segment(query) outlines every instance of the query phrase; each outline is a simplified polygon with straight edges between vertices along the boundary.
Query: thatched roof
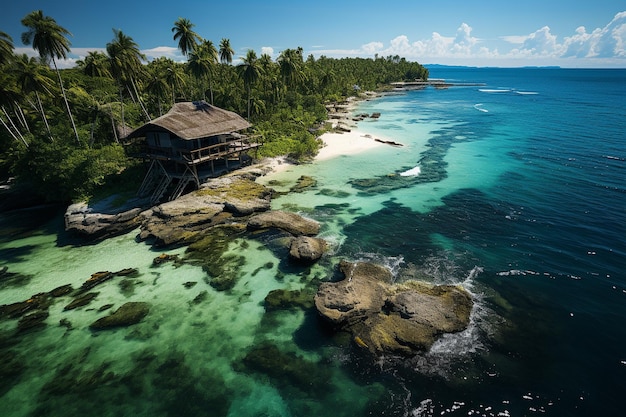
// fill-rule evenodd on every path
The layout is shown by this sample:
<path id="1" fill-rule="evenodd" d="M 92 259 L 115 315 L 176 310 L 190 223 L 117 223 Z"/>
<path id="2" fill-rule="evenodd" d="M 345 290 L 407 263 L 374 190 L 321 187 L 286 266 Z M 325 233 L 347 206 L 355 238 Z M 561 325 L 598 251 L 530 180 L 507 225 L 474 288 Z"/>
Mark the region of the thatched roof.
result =
<path id="1" fill-rule="evenodd" d="M 189 140 L 230 133 L 245 129 L 251 126 L 246 120 L 237 114 L 211 105 L 202 100 L 195 102 L 180 102 L 175 104 L 168 113 L 147 123 L 131 132 L 127 137 L 132 138 L 145 136 L 146 132 L 164 129 L 182 139 Z"/>

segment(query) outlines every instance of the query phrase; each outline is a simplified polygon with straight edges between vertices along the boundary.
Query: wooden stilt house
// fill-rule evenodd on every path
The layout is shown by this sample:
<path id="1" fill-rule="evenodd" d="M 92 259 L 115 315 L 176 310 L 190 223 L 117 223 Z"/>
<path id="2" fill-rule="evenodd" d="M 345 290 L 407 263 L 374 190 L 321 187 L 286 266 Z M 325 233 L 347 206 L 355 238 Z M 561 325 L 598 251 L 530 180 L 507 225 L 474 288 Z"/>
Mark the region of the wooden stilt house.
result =
<path id="1" fill-rule="evenodd" d="M 250 158 L 248 152 L 261 146 L 250 137 L 240 133 L 251 126 L 247 121 L 235 113 L 213 106 L 203 101 L 176 103 L 168 113 L 147 123 L 131 132 L 127 139 L 144 138 L 143 155 L 151 163 L 138 193 L 140 197 L 149 197 L 153 203 L 166 199 L 173 200 L 179 196 L 189 187 L 193 185 L 197 188 L 205 180 L 242 165 Z"/>

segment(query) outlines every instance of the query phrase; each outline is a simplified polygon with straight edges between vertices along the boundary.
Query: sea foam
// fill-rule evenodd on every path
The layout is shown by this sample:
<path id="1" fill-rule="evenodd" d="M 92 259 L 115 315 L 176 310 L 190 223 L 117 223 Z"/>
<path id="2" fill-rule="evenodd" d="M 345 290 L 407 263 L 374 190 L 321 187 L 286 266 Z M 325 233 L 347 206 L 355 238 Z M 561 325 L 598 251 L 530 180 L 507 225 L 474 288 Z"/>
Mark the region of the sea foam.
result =
<path id="1" fill-rule="evenodd" d="M 402 176 L 418 176 L 421 172 L 421 168 L 418 166 L 403 172 L 398 175 Z"/>

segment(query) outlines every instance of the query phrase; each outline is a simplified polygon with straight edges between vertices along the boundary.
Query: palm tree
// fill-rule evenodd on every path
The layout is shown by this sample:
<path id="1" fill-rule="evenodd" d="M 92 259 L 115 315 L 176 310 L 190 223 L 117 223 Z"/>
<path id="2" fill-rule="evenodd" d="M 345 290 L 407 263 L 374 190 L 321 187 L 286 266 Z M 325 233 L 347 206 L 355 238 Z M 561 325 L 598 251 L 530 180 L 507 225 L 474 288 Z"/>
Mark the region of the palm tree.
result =
<path id="1" fill-rule="evenodd" d="M 89 51 L 88 54 L 83 61 L 79 61 L 78 64 L 82 67 L 83 73 L 91 77 L 110 77 L 111 73 L 109 69 L 109 59 L 105 53 L 98 51 Z"/>
<path id="2" fill-rule="evenodd" d="M 0 31 L 0 65 L 10 62 L 12 60 L 14 47 L 13 42 L 11 36 L 4 32 Z"/>
<path id="3" fill-rule="evenodd" d="M 183 90 L 184 84 L 185 86 L 185 81 L 183 69 L 180 65 L 175 63 L 172 60 L 170 66 L 166 70 L 166 82 L 171 86 L 172 92 L 172 102 L 173 104 L 176 100 L 177 91 L 178 92 L 184 95 Z"/>
<path id="4" fill-rule="evenodd" d="M 262 81 L 263 91 L 263 96 L 266 101 L 268 98 L 268 86 L 272 86 L 272 81 L 275 77 L 277 65 L 273 62 L 271 57 L 269 54 L 263 53 L 259 58 L 258 62 L 261 68 Z"/>
<path id="5" fill-rule="evenodd" d="M 38 10 L 30 13 L 23 18 L 21 23 L 29 29 L 21 35 L 22 42 L 26 45 L 32 45 L 34 50 L 38 51 L 41 58 L 47 61 L 52 60 L 56 72 L 58 76 L 59 83 L 69 117 L 78 143 L 80 144 L 80 140 L 68 102 L 60 73 L 56 63 L 56 59 L 66 59 L 71 45 L 66 35 L 71 35 L 71 33 L 56 23 L 54 19 L 48 16 L 44 16 L 42 10 Z"/>
<path id="6" fill-rule="evenodd" d="M 39 93 L 43 92 L 51 95 L 50 89 L 52 88 L 53 84 L 52 80 L 44 73 L 50 69 L 39 64 L 35 58 L 30 58 L 25 54 L 17 57 L 14 67 L 16 79 L 18 84 L 25 93 L 33 92 L 37 100 L 37 105 L 32 105 L 40 113 L 45 125 L 50 139 L 54 140 L 47 120 Z"/>
<path id="7" fill-rule="evenodd" d="M 118 81 L 120 96 L 120 104 L 122 107 L 122 128 L 125 128 L 123 105 L 123 88 L 126 87 L 130 94 L 133 100 L 138 100 L 144 113 L 149 120 L 150 118 L 138 95 L 135 79 L 141 73 L 142 69 L 141 61 L 146 59 L 145 55 L 140 52 L 138 45 L 131 37 L 126 35 L 120 30 L 113 29 L 114 35 L 113 41 L 107 44 L 106 48 L 109 58 L 112 75 Z"/>
<path id="8" fill-rule="evenodd" d="M 151 96 L 156 97 L 158 104 L 159 112 L 159 116 L 163 115 L 161 100 L 169 95 L 170 88 L 165 80 L 165 76 L 158 73 L 150 74 L 149 78 L 145 87 L 146 90 Z"/>
<path id="9" fill-rule="evenodd" d="M 306 79 L 303 68 L 302 49 L 298 48 L 297 50 L 291 49 L 287 49 L 282 52 L 277 60 L 280 68 L 280 72 L 286 85 L 292 87 L 296 87 Z"/>
<path id="10" fill-rule="evenodd" d="M 187 56 L 189 52 L 193 51 L 198 43 L 201 39 L 199 35 L 192 30 L 194 24 L 188 19 L 179 17 L 174 23 L 174 27 L 171 29 L 174 34 L 173 39 L 178 41 L 178 47 L 183 55 Z"/>
<path id="11" fill-rule="evenodd" d="M 212 41 L 208 40 L 204 40 L 189 54 L 188 67 L 191 73 L 200 80 L 207 78 L 209 83 L 210 95 L 211 96 L 210 101 L 213 105 L 213 97 L 212 78 L 214 66 L 217 62 L 217 51 Z"/>
<path id="12" fill-rule="evenodd" d="M 232 58 L 234 54 L 234 50 L 232 48 L 230 44 L 230 40 L 226 38 L 222 38 L 220 42 L 220 46 L 219 53 L 220 61 L 224 64 L 231 64 L 232 62 Z"/>
<path id="13" fill-rule="evenodd" d="M 16 141 L 20 141 L 28 148 L 28 143 L 11 118 L 9 113 L 6 109 L 6 107 L 12 108 L 15 107 L 15 103 L 20 99 L 21 95 L 19 92 L 14 80 L 8 72 L 0 72 L 0 108 L 3 110 L 0 114 L 0 122 L 8 132 Z M 7 118 L 6 123 L 2 115 L 2 113 Z"/>
<path id="14" fill-rule="evenodd" d="M 247 117 L 250 118 L 251 90 L 251 86 L 260 78 L 261 69 L 255 51 L 249 49 L 247 52 L 246 57 L 242 59 L 242 63 L 237 66 L 237 71 L 247 89 Z"/>

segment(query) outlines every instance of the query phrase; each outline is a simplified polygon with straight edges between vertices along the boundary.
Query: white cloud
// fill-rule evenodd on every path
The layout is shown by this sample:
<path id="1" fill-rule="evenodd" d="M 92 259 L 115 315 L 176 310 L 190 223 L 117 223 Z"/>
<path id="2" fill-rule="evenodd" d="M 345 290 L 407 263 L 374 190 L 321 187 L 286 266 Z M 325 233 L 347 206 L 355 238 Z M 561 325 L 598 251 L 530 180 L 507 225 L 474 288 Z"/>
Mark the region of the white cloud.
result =
<path id="1" fill-rule="evenodd" d="M 472 35 L 473 28 L 465 22 L 458 27 L 454 36 L 446 36 L 434 31 L 429 39 L 412 41 L 405 35 L 400 35 L 390 40 L 387 45 L 379 41 L 368 42 L 357 49 L 345 50 L 319 50 L 314 53 L 332 56 L 372 56 L 376 54 L 380 56 L 398 55 L 425 63 L 446 63 L 464 65 L 496 65 L 509 66 L 532 65 L 595 66 L 626 66 L 626 11 L 616 14 L 612 21 L 603 28 L 598 28 L 589 33 L 584 26 L 578 27 L 573 35 L 559 39 L 547 25 L 530 34 L 499 36 L 500 46 L 510 44 L 512 48 L 499 50 L 496 43 L 490 44 L 486 41 Z"/>
<path id="2" fill-rule="evenodd" d="M 564 38 L 564 51 L 562 55 L 564 57 L 572 57 L 583 58 L 589 56 L 591 49 L 591 44 L 590 39 L 596 35 L 587 33 L 584 26 L 581 26 L 576 29 L 575 35 L 568 37 Z"/>
<path id="3" fill-rule="evenodd" d="M 523 35 L 510 35 L 506 36 L 502 36 L 499 38 L 503 40 L 506 42 L 513 44 L 518 44 L 520 45 L 524 43 L 528 37 L 529 36 Z"/>
<path id="4" fill-rule="evenodd" d="M 273 58 L 274 56 L 274 49 L 271 47 L 262 47 L 261 50 L 261 54 L 266 54 Z"/>
<path id="5" fill-rule="evenodd" d="M 597 33 L 594 31 L 595 36 L 591 39 L 595 41 L 592 48 L 592 55 L 603 58 L 616 56 L 624 58 L 626 57 L 626 11 L 617 14 L 610 23 Z"/>
<path id="6" fill-rule="evenodd" d="M 550 32 L 550 28 L 547 26 L 544 27 L 529 35 L 523 44 L 522 51 L 529 51 L 531 55 L 539 54 L 542 55 L 552 55 L 556 53 L 560 53 L 561 46 L 557 44 L 557 37 Z"/>
<path id="7" fill-rule="evenodd" d="M 369 55 L 372 55 L 383 49 L 384 45 L 382 42 L 370 42 L 370 43 L 363 45 L 362 48 L 365 53 Z"/>
<path id="8" fill-rule="evenodd" d="M 478 43 L 478 39 L 472 36 L 471 35 L 472 28 L 464 22 L 457 30 L 457 33 L 452 45 L 452 49 L 453 53 L 458 54 L 463 54 L 467 55 L 471 54 L 473 49 L 476 45 Z"/>
<path id="9" fill-rule="evenodd" d="M 159 46 L 154 48 L 141 50 L 141 54 L 142 53 L 147 56 L 148 61 L 161 57 L 169 58 L 177 62 L 181 62 L 186 61 L 186 58 L 180 53 L 179 49 L 175 47 L 163 46 Z"/>
<path id="10" fill-rule="evenodd" d="M 447 36 L 434 31 L 429 38 L 411 41 L 407 35 L 402 34 L 386 42 L 375 40 L 353 49 L 323 49 L 318 46 L 312 48 L 312 54 L 333 57 L 365 57 L 397 55 L 420 62 L 465 65 L 493 65 L 510 66 L 533 65 L 595 66 L 626 67 L 626 11 L 618 13 L 605 27 L 589 31 L 583 26 L 578 27 L 572 35 L 560 38 L 551 32 L 550 26 L 545 26 L 529 34 L 517 34 L 502 36 L 495 40 L 489 41 L 473 36 L 473 29 L 468 23 L 462 23 L 456 30 L 453 36 Z M 179 62 L 184 62 L 185 58 L 176 47 L 160 46 L 142 51 L 149 60 L 164 56 Z M 76 60 L 84 58 L 89 50 L 104 50 L 101 48 L 74 48 L 68 59 L 58 61 L 58 66 L 63 69 L 73 66 Z M 32 48 L 16 48 L 15 53 L 26 53 L 30 56 L 39 56 Z M 275 58 L 274 48 L 262 46 L 261 51 Z"/>

